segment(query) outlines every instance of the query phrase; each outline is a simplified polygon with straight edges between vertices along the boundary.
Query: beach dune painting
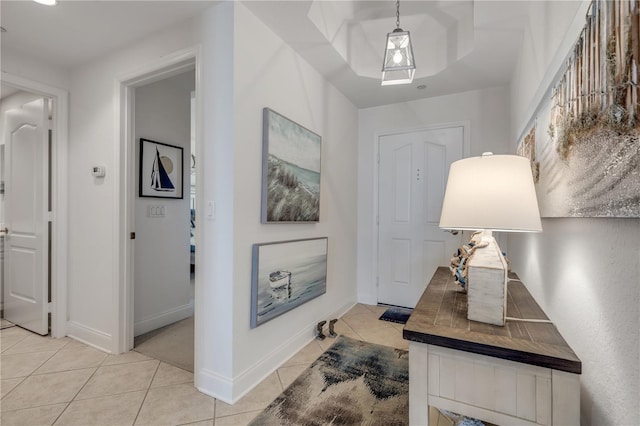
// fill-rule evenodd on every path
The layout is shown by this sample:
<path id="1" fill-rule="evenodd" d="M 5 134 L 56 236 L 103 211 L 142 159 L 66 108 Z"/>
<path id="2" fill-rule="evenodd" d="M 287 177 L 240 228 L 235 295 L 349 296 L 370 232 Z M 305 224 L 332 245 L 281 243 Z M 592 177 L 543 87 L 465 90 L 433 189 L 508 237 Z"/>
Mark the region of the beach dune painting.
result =
<path id="1" fill-rule="evenodd" d="M 254 244 L 252 248 L 252 281 L 251 328 L 254 328 L 308 301 L 326 293 L 328 238 L 319 238 Z"/>
<path id="2" fill-rule="evenodd" d="M 320 136 L 268 108 L 263 108 L 263 155 L 261 223 L 319 222 L 320 210 L 321 142 Z"/>

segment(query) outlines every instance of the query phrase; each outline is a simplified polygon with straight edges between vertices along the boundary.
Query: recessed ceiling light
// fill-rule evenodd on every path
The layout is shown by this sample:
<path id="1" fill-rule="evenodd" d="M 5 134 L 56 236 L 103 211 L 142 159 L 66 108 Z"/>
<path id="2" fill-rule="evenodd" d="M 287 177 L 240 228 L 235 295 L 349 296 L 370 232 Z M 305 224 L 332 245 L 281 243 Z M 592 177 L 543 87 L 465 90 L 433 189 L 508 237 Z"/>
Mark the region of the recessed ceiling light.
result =
<path id="1" fill-rule="evenodd" d="M 57 5 L 57 0 L 33 0 L 36 2 L 45 5 L 49 6 L 53 6 Z"/>
<path id="2" fill-rule="evenodd" d="M 416 89 L 421 90 L 427 89 L 426 88 L 427 86 L 423 84 L 419 85 L 416 88 Z"/>

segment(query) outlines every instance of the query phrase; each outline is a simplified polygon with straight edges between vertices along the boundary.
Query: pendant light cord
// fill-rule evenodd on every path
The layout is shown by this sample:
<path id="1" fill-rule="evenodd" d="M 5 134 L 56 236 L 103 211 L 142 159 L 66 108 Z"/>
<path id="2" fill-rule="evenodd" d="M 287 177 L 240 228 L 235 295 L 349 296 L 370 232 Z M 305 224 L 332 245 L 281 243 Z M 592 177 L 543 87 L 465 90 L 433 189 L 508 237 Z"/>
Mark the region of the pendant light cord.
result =
<path id="1" fill-rule="evenodd" d="M 399 0 L 396 0 L 396 25 L 398 29 L 400 28 L 399 13 Z"/>

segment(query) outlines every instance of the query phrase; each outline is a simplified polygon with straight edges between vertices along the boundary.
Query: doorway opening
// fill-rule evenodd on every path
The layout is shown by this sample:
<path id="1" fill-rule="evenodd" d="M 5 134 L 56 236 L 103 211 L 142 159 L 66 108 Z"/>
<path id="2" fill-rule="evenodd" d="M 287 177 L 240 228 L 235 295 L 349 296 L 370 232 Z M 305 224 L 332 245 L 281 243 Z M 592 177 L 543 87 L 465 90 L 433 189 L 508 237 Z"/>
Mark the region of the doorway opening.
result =
<path id="1" fill-rule="evenodd" d="M 117 308 L 113 312 L 114 324 L 113 353 L 123 353 L 134 349 L 135 337 L 187 318 L 192 314 L 195 331 L 193 336 L 197 336 L 198 311 L 192 294 L 198 294 L 199 276 L 197 267 L 190 273 L 191 220 L 191 149 L 201 151 L 199 79 L 200 72 L 199 47 L 193 47 L 168 55 L 132 73 L 120 76 L 116 92 L 119 102 L 120 144 L 118 150 L 118 237 L 117 274 L 114 286 L 117 292 Z M 174 190 L 164 193 L 164 197 L 146 196 L 152 170 L 159 171 L 159 166 L 154 164 L 155 156 L 173 182 Z M 176 270 L 166 274 L 180 281 L 178 291 L 159 274 L 163 265 L 163 257 L 168 257 L 168 264 L 175 265 Z M 192 337 L 186 345 L 192 351 L 191 362 L 196 372 L 198 363 L 198 338 Z M 166 291 L 181 298 L 177 303 L 165 303 L 160 296 Z M 201 229 L 195 228 L 193 237 L 201 241 Z M 143 158 L 145 152 L 154 154 L 150 163 Z M 190 82 L 189 90 L 184 87 L 185 82 L 177 77 L 181 75 Z M 183 117 L 179 125 L 174 122 L 174 114 Z M 146 272 L 146 285 L 138 275 L 142 271 Z M 150 141 L 143 147 L 141 156 L 141 138 Z M 152 168 L 142 174 L 141 158 L 144 166 Z M 195 208 L 196 224 L 201 213 Z M 167 233 L 174 233 L 174 240 L 167 239 Z M 154 294 L 141 297 L 138 293 L 149 294 L 149 287 Z M 177 96 L 182 100 L 176 103 L 169 101 Z M 154 83 L 158 83 L 161 89 L 153 90 Z M 155 238 L 156 246 L 148 247 Z M 194 193 L 202 191 L 194 186 Z M 139 103 L 147 104 L 142 110 Z M 202 171 L 195 167 L 199 176 Z M 169 148 L 169 153 L 165 152 L 164 147 Z"/>
<path id="2" fill-rule="evenodd" d="M 135 88 L 134 127 L 135 155 L 134 164 L 138 165 L 134 178 L 137 192 L 133 206 L 135 237 L 134 262 L 134 350 L 188 371 L 194 372 L 194 303 L 195 281 L 195 197 L 196 193 L 195 160 L 195 66 L 185 71 Z"/>

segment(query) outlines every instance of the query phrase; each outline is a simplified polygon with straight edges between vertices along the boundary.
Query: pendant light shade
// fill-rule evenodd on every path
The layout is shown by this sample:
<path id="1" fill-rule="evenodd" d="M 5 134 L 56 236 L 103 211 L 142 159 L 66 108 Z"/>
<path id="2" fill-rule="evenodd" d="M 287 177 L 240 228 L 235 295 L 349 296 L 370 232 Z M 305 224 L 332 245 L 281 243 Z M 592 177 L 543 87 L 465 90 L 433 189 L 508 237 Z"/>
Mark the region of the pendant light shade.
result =
<path id="1" fill-rule="evenodd" d="M 413 81 L 415 70 L 415 65 L 411 41 L 409 31 L 402 30 L 399 25 L 399 0 L 396 1 L 396 29 L 387 34 L 382 72 L 382 78 L 381 85 L 409 84 Z"/>

